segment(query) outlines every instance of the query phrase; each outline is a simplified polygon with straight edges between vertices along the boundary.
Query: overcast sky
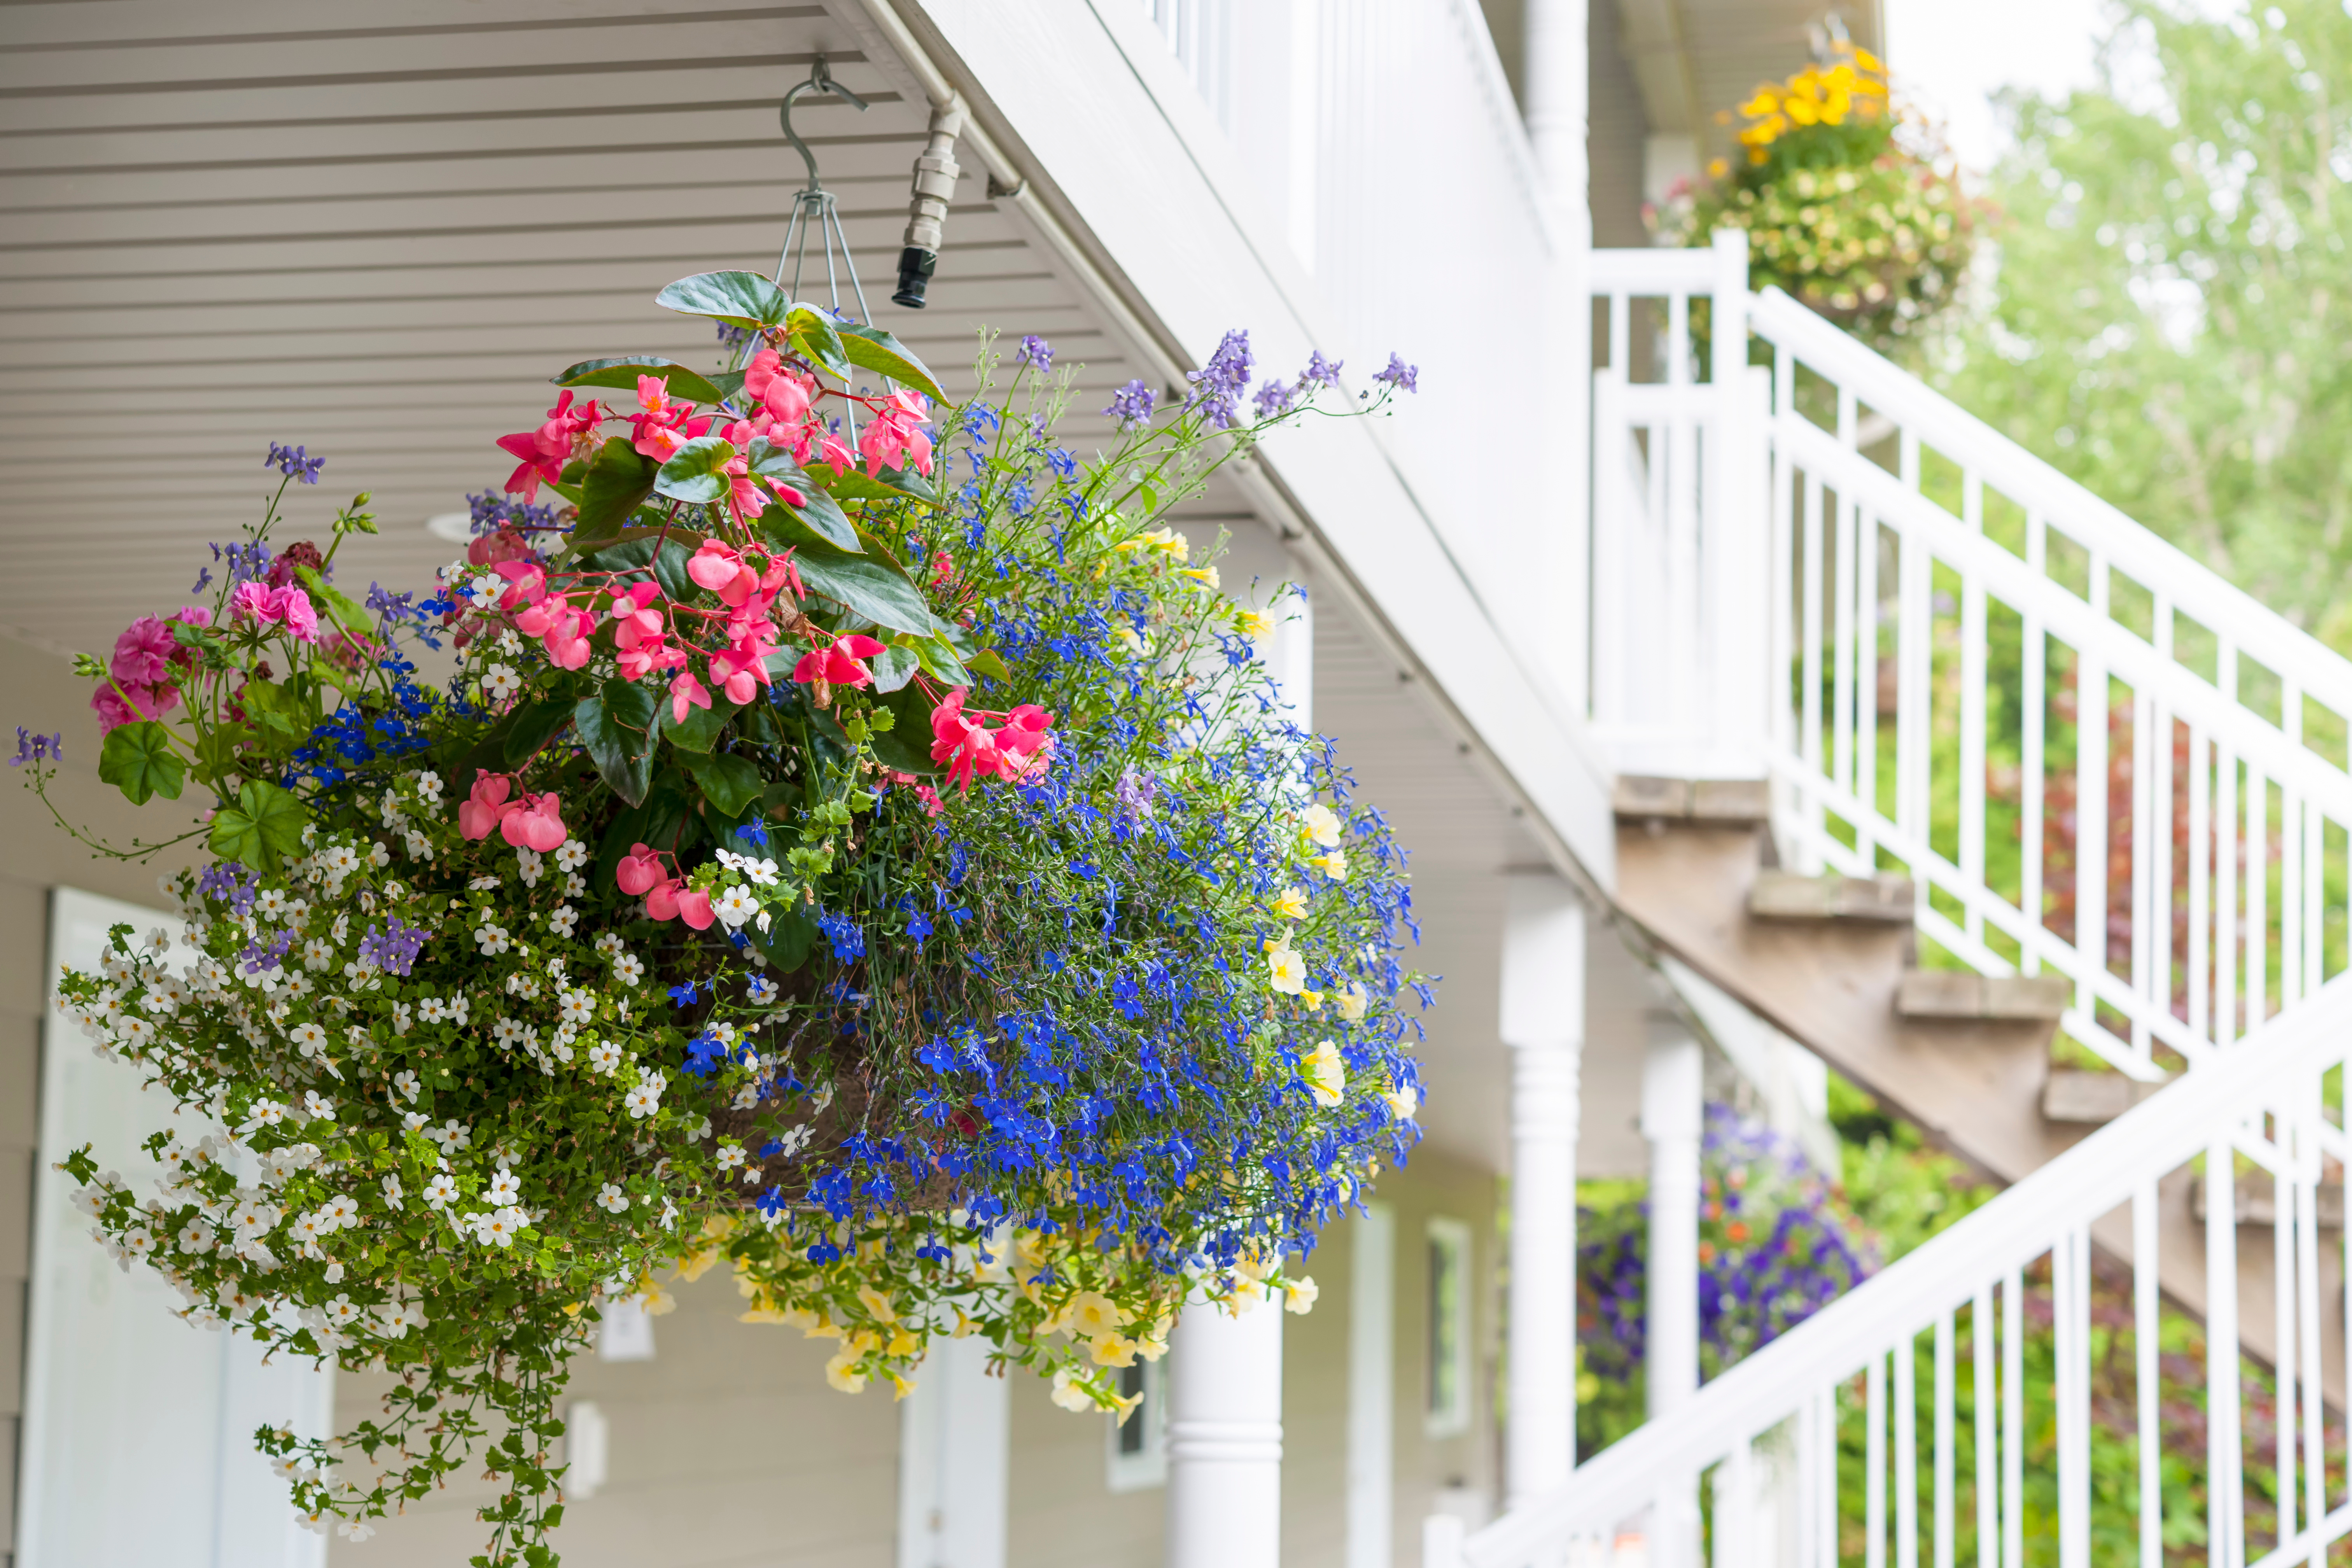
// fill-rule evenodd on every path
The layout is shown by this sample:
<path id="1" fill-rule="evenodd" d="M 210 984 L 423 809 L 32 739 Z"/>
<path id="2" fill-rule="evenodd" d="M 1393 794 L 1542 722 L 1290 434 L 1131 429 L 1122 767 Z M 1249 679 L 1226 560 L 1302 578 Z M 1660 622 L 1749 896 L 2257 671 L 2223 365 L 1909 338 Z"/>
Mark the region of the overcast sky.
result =
<path id="1" fill-rule="evenodd" d="M 1997 157 L 2005 142 L 1990 95 L 2012 83 L 2052 97 L 2093 79 L 2095 48 L 2105 0 L 1884 0 L 1889 64 L 1899 95 L 1944 122 L 1951 148 L 1963 165 L 1983 173 Z"/>

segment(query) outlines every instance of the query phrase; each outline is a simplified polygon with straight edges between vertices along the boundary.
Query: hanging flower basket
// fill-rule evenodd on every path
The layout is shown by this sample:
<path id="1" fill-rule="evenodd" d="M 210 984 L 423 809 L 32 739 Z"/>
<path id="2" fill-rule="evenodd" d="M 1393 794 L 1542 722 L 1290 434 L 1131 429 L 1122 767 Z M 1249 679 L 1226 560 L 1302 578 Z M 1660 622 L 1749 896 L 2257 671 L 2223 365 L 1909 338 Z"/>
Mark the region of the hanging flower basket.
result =
<path id="1" fill-rule="evenodd" d="M 1296 383 L 1251 384 L 1247 340 L 1233 333 L 1177 408 L 1133 383 L 1113 400 L 1114 447 L 1083 461 L 1053 437 L 1073 388 L 1040 339 L 980 363 L 981 395 L 955 407 L 902 344 L 740 272 L 675 283 L 660 302 L 718 321 L 734 365 L 718 374 L 646 357 L 572 365 L 543 424 L 498 443 L 519 461 L 503 496 L 476 498 L 478 537 L 426 596 L 336 584 L 337 547 L 373 525 L 364 495 L 332 517 L 327 547 L 281 542 L 321 459 L 273 447 L 281 480 L 259 523 L 223 548 L 208 602 L 134 623 L 94 676 L 105 778 L 132 799 L 209 804 L 175 843 L 201 839 L 210 863 L 175 879 L 185 947 L 120 926 L 100 968 L 64 977 L 64 1003 L 97 1042 L 201 1114 L 209 1136 L 152 1139 L 162 1190 L 136 1194 L 82 1149 L 64 1161 L 107 1247 L 163 1272 L 194 1320 L 395 1380 L 381 1417 L 323 1441 L 264 1430 L 306 1516 L 358 1535 L 478 1458 L 502 1481 L 484 1563 L 548 1563 L 562 1507 L 554 1402 L 603 1306 L 727 1263 L 752 1319 L 833 1339 L 832 1383 L 906 1388 L 934 1338 L 977 1333 L 1076 1410 L 1122 1410 L 1118 1369 L 1160 1354 L 1181 1301 L 1310 1303 L 1314 1287 L 1282 1268 L 1417 1139 L 1412 976 L 1395 960 L 1412 922 L 1401 854 L 1321 739 L 1292 726 L 1258 655 L 1274 622 L 1222 592 L 1213 556 L 1162 521 L 1220 462 L 1281 422 L 1349 411 L 1319 355 Z M 1360 406 L 1377 409 L 1412 372 L 1392 361 Z M 56 776 L 48 743 L 25 760 L 44 800 Z"/>
<path id="2" fill-rule="evenodd" d="M 1832 64 L 1806 68 L 1780 83 L 1764 83 L 1738 110 L 1744 159 L 1712 161 L 1703 179 L 1680 184 L 1648 216 L 1658 234 L 1678 245 L 1705 246 L 1718 228 L 1748 232 L 1751 288 L 1775 284 L 1811 308 L 1881 349 L 1912 337 L 1953 299 L 1972 254 L 1979 213 L 1957 179 L 1898 132 L 1906 117 L 1892 103 L 1883 65 L 1866 50 L 1841 42 Z"/>

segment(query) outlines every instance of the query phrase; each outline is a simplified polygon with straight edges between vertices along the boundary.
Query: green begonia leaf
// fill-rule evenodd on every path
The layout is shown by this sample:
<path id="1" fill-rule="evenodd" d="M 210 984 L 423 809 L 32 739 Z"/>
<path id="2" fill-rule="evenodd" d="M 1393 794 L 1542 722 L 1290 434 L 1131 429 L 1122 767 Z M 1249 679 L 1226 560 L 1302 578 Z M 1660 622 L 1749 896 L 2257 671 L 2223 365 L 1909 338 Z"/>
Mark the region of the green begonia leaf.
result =
<path id="1" fill-rule="evenodd" d="M 665 694 L 657 697 L 661 736 L 675 747 L 698 753 L 709 753 L 724 727 L 740 710 L 720 694 L 713 692 L 709 708 L 689 705 L 683 723 L 674 720 L 674 702 Z"/>
<path id="2" fill-rule="evenodd" d="M 728 394 L 705 376 L 664 357 L 641 355 L 588 361 L 573 365 L 551 379 L 561 387 L 604 387 L 635 392 L 640 375 L 652 375 L 663 380 L 670 395 L 703 404 L 719 404 Z"/>
<path id="3" fill-rule="evenodd" d="M 558 700 L 539 701 L 518 713 L 503 742 L 503 759 L 509 768 L 519 767 L 572 721 L 574 704 Z"/>
<path id="4" fill-rule="evenodd" d="M 575 707 L 573 720 L 583 744 L 604 782 L 631 806 L 642 804 L 650 786 L 656 710 L 654 694 L 641 685 L 616 679 L 607 681 L 598 694 L 581 700 Z"/>
<path id="5" fill-rule="evenodd" d="M 659 468 L 653 489 L 659 495 L 698 505 L 712 505 L 730 493 L 732 486 L 724 468 L 739 455 L 735 447 L 720 437 L 706 436 L 690 440 Z"/>
<path id="6" fill-rule="evenodd" d="M 630 517 L 653 491 L 659 468 L 651 459 L 636 452 L 627 440 L 615 437 L 606 440 L 590 462 L 582 481 L 578 520 L 570 545 L 576 552 L 589 551 L 617 537 Z"/>
<path id="7" fill-rule="evenodd" d="M 698 315 L 749 329 L 782 325 L 793 307 L 773 282 L 757 273 L 730 270 L 700 274 L 675 281 L 659 291 L 656 303 L 679 312 Z"/>
<path id="8" fill-rule="evenodd" d="M 812 593 L 833 600 L 852 613 L 889 631 L 928 637 L 933 630 L 932 617 L 921 590 L 894 565 L 874 556 L 851 554 L 829 544 L 812 541 L 798 546 L 793 558 L 804 585 Z"/>
<path id="9" fill-rule="evenodd" d="M 747 806 L 761 796 L 764 783 L 756 765 L 748 758 L 736 755 L 701 756 L 688 752 L 679 758 L 695 777 L 706 800 L 715 811 L 730 821 L 740 817 Z"/>
<path id="10" fill-rule="evenodd" d="M 157 794 L 173 800 L 181 795 L 185 773 L 184 762 L 172 750 L 164 725 L 151 720 L 119 725 L 104 738 L 98 772 L 102 781 L 115 785 L 135 805 L 142 805 Z"/>
<path id="11" fill-rule="evenodd" d="M 779 485 L 789 487 L 803 499 L 798 505 L 784 500 L 780 508 L 810 534 L 855 553 L 863 552 L 854 526 L 832 496 L 793 461 L 790 449 L 771 446 L 764 437 L 754 437 L 747 458 L 751 471 Z"/>
<path id="12" fill-rule="evenodd" d="M 929 372 L 887 331 L 868 326 L 843 325 L 838 330 L 845 353 L 851 363 L 872 370 L 942 404 L 949 400 Z"/>
<path id="13" fill-rule="evenodd" d="M 873 477 L 857 468 L 841 469 L 826 463 L 809 464 L 809 472 L 826 489 L 841 499 L 856 500 L 897 500 L 906 496 L 934 504 L 938 499 L 937 489 L 918 471 L 897 468 L 882 468 Z"/>
<path id="14" fill-rule="evenodd" d="M 919 656 L 914 648 L 900 644 L 886 647 L 881 655 L 869 661 L 874 679 L 874 690 L 885 694 L 897 691 L 908 683 L 920 666 Z"/>

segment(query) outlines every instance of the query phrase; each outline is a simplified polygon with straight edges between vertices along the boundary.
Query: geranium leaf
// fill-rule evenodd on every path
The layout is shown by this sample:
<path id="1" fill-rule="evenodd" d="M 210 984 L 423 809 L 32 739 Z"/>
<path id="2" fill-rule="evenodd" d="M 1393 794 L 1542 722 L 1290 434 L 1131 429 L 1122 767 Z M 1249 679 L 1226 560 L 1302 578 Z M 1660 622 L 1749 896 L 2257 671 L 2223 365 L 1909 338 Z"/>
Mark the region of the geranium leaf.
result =
<path id="1" fill-rule="evenodd" d="M 663 496 L 698 505 L 712 505 L 731 491 L 730 477 L 722 470 L 739 455 L 732 444 L 719 437 L 706 436 L 689 440 L 658 469 L 652 489 Z"/>
<path id="2" fill-rule="evenodd" d="M 274 870 L 282 858 L 300 850 L 307 815 L 299 800 L 289 791 L 266 782 L 249 781 L 241 785 L 236 803 L 215 811 L 206 847 L 219 858 L 236 860 L 262 871 Z"/>
<path id="3" fill-rule="evenodd" d="M 574 551 L 592 550 L 617 536 L 630 517 L 653 491 L 658 469 L 653 460 L 636 452 L 628 441 L 617 437 L 607 439 L 591 460 L 582 481 L 578 520 L 570 544 Z"/>
<path id="4" fill-rule="evenodd" d="M 185 774 L 184 763 L 172 749 L 163 724 L 151 720 L 120 725 L 105 736 L 98 771 L 101 781 L 114 784 L 135 805 L 143 805 L 156 794 L 173 800 L 181 795 Z"/>
<path id="5" fill-rule="evenodd" d="M 829 544 L 813 541 L 798 545 L 793 560 L 808 591 L 833 600 L 853 614 L 890 631 L 926 637 L 932 632 L 932 618 L 921 590 L 896 567 L 874 556 L 852 554 Z"/>
<path id="6" fill-rule="evenodd" d="M 852 363 L 877 372 L 938 402 L 949 401 L 929 371 L 888 331 L 874 327 L 845 324 L 837 329 L 845 354 Z"/>
<path id="7" fill-rule="evenodd" d="M 700 274 L 675 281 L 658 292 L 656 303 L 680 312 L 706 317 L 749 329 L 782 325 L 793 307 L 772 281 L 754 272 L 730 270 Z"/>
<path id="8" fill-rule="evenodd" d="M 572 366 L 550 379 L 560 387 L 606 387 L 635 392 L 640 375 L 651 375 L 664 380 L 669 395 L 704 404 L 721 404 L 728 394 L 717 384 L 688 368 L 661 356 L 640 355 L 587 361 Z"/>
<path id="9" fill-rule="evenodd" d="M 650 785 L 656 707 L 654 694 L 641 686 L 614 679 L 607 682 L 596 695 L 580 700 L 572 716 L 582 744 L 607 785 L 629 805 L 642 805 Z"/>

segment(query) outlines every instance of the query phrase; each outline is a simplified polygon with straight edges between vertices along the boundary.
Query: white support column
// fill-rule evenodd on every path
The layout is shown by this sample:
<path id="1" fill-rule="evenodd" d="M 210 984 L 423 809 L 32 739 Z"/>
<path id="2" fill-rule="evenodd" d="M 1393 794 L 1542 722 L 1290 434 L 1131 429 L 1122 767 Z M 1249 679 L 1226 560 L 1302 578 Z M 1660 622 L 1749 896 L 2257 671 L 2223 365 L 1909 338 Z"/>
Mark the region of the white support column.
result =
<path id="1" fill-rule="evenodd" d="M 896 1568 L 1006 1568 L 1009 1405 L 1007 1379 L 988 1374 L 989 1342 L 976 1336 L 936 1342 L 915 1377 L 916 1388 L 900 1405 L 899 1516 Z"/>
<path id="2" fill-rule="evenodd" d="M 1567 605 L 1569 613 L 1544 616 L 1556 645 L 1546 648 L 1570 710 L 1581 716 L 1589 700 L 1591 368 L 1592 359 L 1590 268 L 1588 0 L 1524 0 L 1525 123 L 1544 183 L 1553 248 L 1546 334 L 1553 362 L 1566 370 L 1554 379 L 1555 427 L 1570 436 L 1557 452 L 1559 492 L 1568 498 L 1567 516 L 1546 521 L 1545 557 L 1533 585 L 1548 605 Z"/>
<path id="3" fill-rule="evenodd" d="M 1185 1309 L 1171 1337 L 1168 1368 L 1166 1568 L 1278 1568 L 1282 1448 L 1282 1307 L 1279 1299 L 1262 1300 L 1237 1317 L 1200 1301 Z M 1313 623 L 1310 601 L 1303 590 L 1274 600 L 1266 611 L 1276 623 L 1264 656 L 1279 691 L 1282 716 L 1303 730 L 1312 729 Z M 1286 576 L 1301 583 L 1305 574 L 1286 559 Z M 1236 557 L 1250 546 L 1236 538 Z"/>
<path id="4" fill-rule="evenodd" d="M 1654 1420 L 1672 1413 L 1694 1397 L 1698 1386 L 1698 1226 L 1703 1116 L 1703 1059 L 1700 1046 L 1681 1019 L 1655 1019 L 1643 1068 L 1640 1128 L 1651 1145 L 1645 1316 L 1647 1415 Z M 1696 1568 L 1699 1538 L 1696 1477 L 1661 1479 L 1660 1502 L 1652 1524 L 1650 1561 L 1657 1568 Z"/>
<path id="5" fill-rule="evenodd" d="M 1583 907 L 1559 876 L 1544 872 L 1509 877 L 1502 976 L 1501 1034 L 1512 1055 L 1508 1415 L 1505 1459 L 1507 1505 L 1516 1509 L 1566 1482 L 1575 1462 L 1575 1341 L 1576 1160 L 1584 1018 L 1585 921 Z"/>
<path id="6" fill-rule="evenodd" d="M 1347 1224 L 1352 1250 L 1348 1310 L 1349 1325 L 1346 1568 L 1393 1568 L 1394 1409 L 1396 1227 L 1394 1210 L 1387 1204 L 1374 1203 Z"/>
<path id="7" fill-rule="evenodd" d="M 1167 1568 L 1279 1568 L 1282 1447 L 1281 1307 L 1277 1300 L 1262 1300 L 1237 1318 L 1204 1302 L 1188 1306 L 1171 1337 L 1169 1367 Z"/>

